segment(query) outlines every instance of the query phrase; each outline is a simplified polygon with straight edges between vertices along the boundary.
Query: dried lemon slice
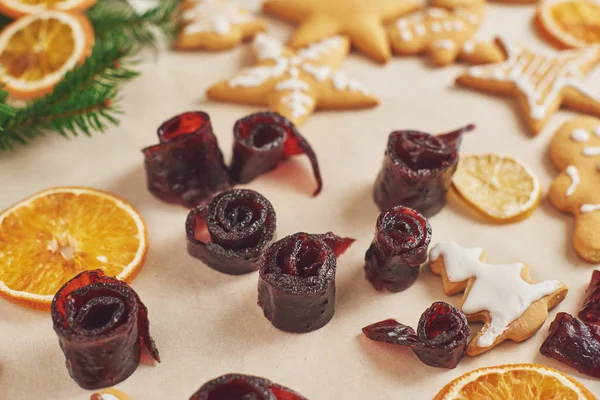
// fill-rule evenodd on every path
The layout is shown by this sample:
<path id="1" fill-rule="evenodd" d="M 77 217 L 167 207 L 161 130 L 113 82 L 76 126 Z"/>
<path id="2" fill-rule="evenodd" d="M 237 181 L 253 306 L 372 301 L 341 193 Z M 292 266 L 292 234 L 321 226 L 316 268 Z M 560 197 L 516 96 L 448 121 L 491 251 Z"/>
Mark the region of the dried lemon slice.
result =
<path id="1" fill-rule="evenodd" d="M 0 295 L 14 302 L 35 308 L 49 308 L 54 295 L 62 285 L 84 270 L 101 269 L 108 275 L 130 282 L 143 266 L 148 248 L 147 232 L 143 219 L 132 206 L 111 194 L 92 189 L 63 187 L 48 189 L 18 203 L 0 214 Z"/>
<path id="2" fill-rule="evenodd" d="M 19 18 L 26 15 L 40 13 L 49 10 L 53 10 L 76 13 L 77 12 L 83 12 L 95 4 L 97 0 L 0 0 L 0 13 L 13 18 Z"/>
<path id="3" fill-rule="evenodd" d="M 539 4 L 537 14 L 538 23 L 543 30 L 555 40 L 566 47 L 573 48 L 584 47 L 592 45 L 600 44 L 600 2 L 596 0 L 545 0 Z"/>
<path id="4" fill-rule="evenodd" d="M 461 158 L 456 172 L 453 178 L 453 186 L 466 201 L 480 212 L 498 222 L 515 222 L 529 216 L 533 211 L 539 202 L 541 193 L 538 179 L 528 168 L 513 158 L 492 153 L 480 155 L 469 155 Z"/>
<path id="5" fill-rule="evenodd" d="M 434 400 L 504 400 L 508 399 L 531 400 L 550 399 L 573 400 L 596 400 L 595 396 L 580 383 L 568 376 L 554 369 L 535 364 L 511 364 L 477 369 L 459 377 L 448 384 L 437 394 Z"/>
<path id="6" fill-rule="evenodd" d="M 47 11 L 19 19 L 7 26 L 0 34 L 0 79 L 12 97 L 20 99 L 31 99 L 45 94 L 51 91 L 67 72 L 89 55 L 94 42 L 93 30 L 89 21 L 84 16 L 52 11 Z"/>

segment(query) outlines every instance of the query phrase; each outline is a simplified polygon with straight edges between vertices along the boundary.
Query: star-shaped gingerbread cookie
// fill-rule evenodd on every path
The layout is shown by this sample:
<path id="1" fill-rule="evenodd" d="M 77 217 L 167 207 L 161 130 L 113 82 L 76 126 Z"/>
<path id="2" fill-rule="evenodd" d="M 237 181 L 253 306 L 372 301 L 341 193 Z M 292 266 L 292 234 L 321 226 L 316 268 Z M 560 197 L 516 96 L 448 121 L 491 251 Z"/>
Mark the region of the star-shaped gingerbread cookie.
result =
<path id="1" fill-rule="evenodd" d="M 583 79 L 586 73 L 600 61 L 600 48 L 594 47 L 550 53 L 539 53 L 531 51 L 522 46 L 499 39 L 496 41 L 506 55 L 506 61 L 488 65 L 471 67 L 461 76 L 456 79 L 459 84 L 485 91 L 511 95 L 515 97 L 527 124 L 534 135 L 538 134 L 544 127 L 554 112 L 560 108 L 561 104 L 582 112 L 600 115 L 600 95 L 584 83 Z"/>
<path id="2" fill-rule="evenodd" d="M 281 18 L 301 24 L 290 40 L 289 45 L 294 48 L 302 47 L 325 38 L 340 34 L 348 35 L 354 48 L 376 61 L 383 63 L 387 62 L 391 57 L 390 44 L 383 23 L 417 9 L 420 5 L 414 0 L 267 0 L 263 6 L 266 12 Z"/>
<path id="3" fill-rule="evenodd" d="M 244 40 L 252 37 L 259 32 L 264 31 L 266 27 L 265 22 L 246 10 L 237 3 L 231 0 L 184 0 L 182 4 L 181 21 L 181 27 L 175 42 L 175 48 L 183 50 L 203 49 L 217 51 L 231 48 L 239 44 Z"/>
<path id="4" fill-rule="evenodd" d="M 445 8 L 441 6 L 433 6 L 400 18 L 388 26 L 388 30 L 393 52 L 399 55 L 411 55 L 425 52 L 437 66 L 444 66 L 453 62 L 458 58 L 464 59 L 468 62 L 473 59 L 470 54 L 481 54 L 481 49 L 476 49 L 477 43 L 470 40 L 479 27 L 485 10 L 485 2 L 475 1 L 467 4 Z M 491 61 L 496 62 L 503 61 L 503 56 L 495 46 L 490 46 L 491 52 Z M 432 5 L 438 3 L 434 1 Z"/>
<path id="5" fill-rule="evenodd" d="M 535 284 L 529 276 L 528 266 L 520 263 L 492 265 L 486 263 L 483 250 L 479 248 L 463 248 L 453 242 L 442 242 L 433 247 L 430 252 L 430 267 L 433 273 L 442 276 L 444 291 L 448 296 L 464 292 L 460 307 L 470 322 L 483 322 L 484 326 L 470 341 L 467 348 L 467 354 L 473 356 L 486 352 L 506 340 L 520 342 L 529 338 L 541 328 L 548 316 L 548 310 L 559 304 L 567 295 L 567 288 L 561 281 L 543 281 Z"/>
<path id="6" fill-rule="evenodd" d="M 317 108 L 328 109 L 351 109 L 372 107 L 378 104 L 378 99 L 367 91 L 365 87 L 357 81 L 350 79 L 338 69 L 349 50 L 349 42 L 345 37 L 335 36 L 294 51 L 284 46 L 278 40 L 260 33 L 254 40 L 253 47 L 255 55 L 259 62 L 257 66 L 245 69 L 230 79 L 219 83 L 208 89 L 207 96 L 212 99 L 255 105 L 265 105 L 299 125 Z"/>
<path id="7" fill-rule="evenodd" d="M 592 263 L 600 263 L 600 120 L 592 117 L 580 117 L 567 122 L 558 129 L 550 146 L 550 154 L 552 162 L 562 172 L 551 185 L 549 192 L 549 199 L 554 206 L 561 211 L 568 212 L 574 216 L 576 221 L 573 233 L 573 245 L 577 253 L 585 260 Z"/>

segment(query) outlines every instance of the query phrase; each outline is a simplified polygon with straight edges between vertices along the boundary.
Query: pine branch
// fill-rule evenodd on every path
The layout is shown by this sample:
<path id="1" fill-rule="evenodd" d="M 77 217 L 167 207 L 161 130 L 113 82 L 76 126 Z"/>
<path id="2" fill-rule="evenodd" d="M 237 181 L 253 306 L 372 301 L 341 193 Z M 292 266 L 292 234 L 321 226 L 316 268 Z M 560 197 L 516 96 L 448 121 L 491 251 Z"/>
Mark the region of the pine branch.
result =
<path id="1" fill-rule="evenodd" d="M 119 112 L 115 105 L 120 83 L 133 79 L 138 73 L 129 68 L 129 62 L 123 60 L 132 53 L 131 45 L 126 44 L 122 35 L 118 34 L 98 41 L 90 57 L 80 66 L 67 73 L 62 81 L 54 88 L 53 92 L 36 100 L 21 108 L 15 108 L 5 103 L 7 95 L 5 91 L 0 91 L 0 150 L 10 150 L 17 144 L 25 144 L 51 130 L 56 131 L 65 137 L 76 136 L 80 133 L 91 135 L 92 131 L 104 131 L 109 125 L 118 123 L 116 116 Z"/>
<path id="2" fill-rule="evenodd" d="M 112 34 L 117 30 L 136 42 L 140 45 L 152 45 L 156 43 L 158 31 L 169 38 L 174 35 L 176 29 L 175 14 L 180 0 L 161 0 L 158 6 L 140 14 L 135 11 L 128 2 L 121 0 L 103 0 L 90 9 L 87 14 L 95 30 L 96 37 L 101 39 L 108 34 Z"/>

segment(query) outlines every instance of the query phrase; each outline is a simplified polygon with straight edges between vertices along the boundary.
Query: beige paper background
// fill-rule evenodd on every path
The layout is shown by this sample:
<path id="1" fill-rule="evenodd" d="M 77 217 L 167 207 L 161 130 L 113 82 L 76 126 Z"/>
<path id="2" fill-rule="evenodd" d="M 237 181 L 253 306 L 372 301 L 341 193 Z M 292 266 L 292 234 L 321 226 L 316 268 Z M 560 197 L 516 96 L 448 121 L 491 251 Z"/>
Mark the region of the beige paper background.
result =
<path id="1" fill-rule="evenodd" d="M 560 278 L 570 289 L 567 299 L 555 309 L 541 331 L 523 344 L 506 343 L 476 358 L 466 357 L 454 371 L 425 367 L 409 350 L 371 342 L 362 336 L 360 329 L 367 324 L 392 317 L 416 327 L 420 314 L 436 299 L 458 305 L 461 296 L 446 297 L 439 281 L 425 266 L 417 283 L 404 293 L 377 293 L 363 277 L 363 256 L 372 238 L 378 212 L 371 198 L 372 185 L 381 163 L 387 136 L 392 130 L 411 128 L 440 133 L 474 121 L 479 128 L 464 139 L 462 153 L 495 151 L 519 157 L 535 171 L 546 190 L 556 173 L 547 156 L 547 146 L 555 129 L 573 114 L 558 112 L 544 132 L 533 139 L 520 123 L 515 105 L 509 100 L 456 88 L 452 81 L 464 66 L 433 69 L 421 58 L 396 58 L 383 68 L 355 54 L 343 65 L 349 76 L 360 79 L 381 98 L 382 105 L 370 111 L 316 113 L 301 129 L 318 154 L 325 185 L 319 198 L 310 198 L 314 184 L 306 158 L 297 158 L 248 185 L 271 200 L 277 212 L 279 238 L 299 231 L 318 233 L 329 231 L 358 239 L 354 245 L 338 262 L 337 311 L 332 321 L 320 331 L 299 335 L 281 332 L 272 327 L 256 304 L 257 273 L 235 278 L 217 273 L 187 255 L 183 225 L 188 210 L 160 202 L 147 192 L 140 148 L 157 142 L 155 130 L 163 120 L 186 110 L 208 111 L 226 158 L 230 159 L 233 122 L 258 108 L 208 102 L 203 95 L 207 86 L 252 63 L 248 46 L 230 52 L 150 55 L 141 67 L 144 75 L 126 88 L 123 102 L 125 113 L 121 125 L 103 135 L 67 141 L 52 134 L 24 148 L 0 156 L 0 205 L 1 209 L 43 188 L 62 185 L 85 185 L 114 192 L 134 204 L 147 221 L 151 244 L 147 263 L 133 286 L 149 309 L 151 329 L 164 362 L 155 366 L 142 365 L 128 380 L 117 386 L 137 400 L 187 399 L 202 383 L 223 373 L 236 372 L 260 375 L 295 389 L 310 399 L 431 399 L 446 382 L 472 369 L 505 363 L 534 362 L 555 367 L 577 378 L 595 393 L 600 393 L 600 384 L 538 353 L 556 311 L 577 312 L 594 266 L 578 260 L 570 244 L 573 219 L 554 210 L 545 199 L 529 220 L 505 227 L 484 222 L 451 194 L 447 208 L 431 219 L 435 243 L 444 239 L 487 249 L 490 262 L 529 262 L 534 280 Z M 0 400 L 89 399 L 89 394 L 69 379 L 49 314 L 28 310 L 0 299 Z M 534 6 L 490 5 L 481 36 L 486 39 L 501 31 L 509 39 L 546 48 L 530 27 Z M 291 28 L 271 19 L 271 31 L 285 40 Z M 599 88 L 600 75 L 590 77 L 590 87 Z"/>

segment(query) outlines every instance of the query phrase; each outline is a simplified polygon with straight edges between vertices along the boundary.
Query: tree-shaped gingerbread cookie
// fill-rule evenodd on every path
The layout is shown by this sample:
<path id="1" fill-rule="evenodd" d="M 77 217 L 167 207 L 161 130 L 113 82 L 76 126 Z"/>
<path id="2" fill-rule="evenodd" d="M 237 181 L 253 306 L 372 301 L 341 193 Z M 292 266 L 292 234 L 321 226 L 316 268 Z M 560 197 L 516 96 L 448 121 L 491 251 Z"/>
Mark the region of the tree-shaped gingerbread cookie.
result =
<path id="1" fill-rule="evenodd" d="M 529 338 L 541 328 L 548 316 L 548 310 L 559 304 L 567 295 L 567 288 L 564 283 L 553 279 L 535 283 L 530 277 L 528 265 L 521 263 L 499 264 L 487 264 L 483 248 L 463 248 L 453 242 L 442 242 L 433 247 L 430 252 L 430 267 L 433 273 L 442 277 L 444 291 L 448 296 L 463 292 L 460 309 L 464 312 L 469 322 L 484 322 L 481 330 L 475 333 L 467 347 L 466 354 L 473 356 L 486 352 L 506 340 L 520 342 Z"/>
<path id="2" fill-rule="evenodd" d="M 559 210 L 571 213 L 576 219 L 573 237 L 573 245 L 580 257 L 591 263 L 600 263 L 600 120 L 592 117 L 580 117 L 567 122 L 558 129 L 551 143 L 550 154 L 552 162 L 562 173 L 555 179 L 550 188 L 549 197 L 552 204 Z"/>

